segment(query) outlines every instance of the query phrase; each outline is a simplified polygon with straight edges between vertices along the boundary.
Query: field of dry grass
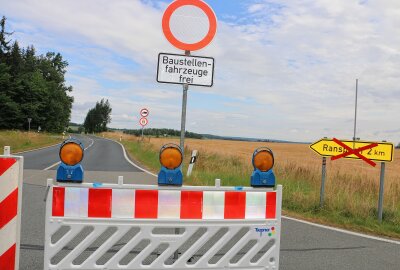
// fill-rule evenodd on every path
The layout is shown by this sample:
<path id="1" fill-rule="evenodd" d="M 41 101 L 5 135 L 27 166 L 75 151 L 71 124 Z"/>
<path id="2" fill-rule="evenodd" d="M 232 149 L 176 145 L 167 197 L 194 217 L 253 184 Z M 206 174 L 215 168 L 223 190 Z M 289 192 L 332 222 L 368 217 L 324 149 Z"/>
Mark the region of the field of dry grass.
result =
<path id="1" fill-rule="evenodd" d="M 185 179 L 185 184 L 205 185 L 203 184 L 213 185 L 213 178 L 221 178 L 224 185 L 249 185 L 249 177 L 252 171 L 251 158 L 253 152 L 257 147 L 266 146 L 273 150 L 275 157 L 275 165 L 274 169 L 278 182 L 284 184 L 284 207 L 288 212 L 314 219 L 319 215 L 325 216 L 324 223 L 333 224 L 339 219 L 342 227 L 353 228 L 354 223 L 362 227 L 363 231 L 376 231 L 376 226 L 382 226 L 375 223 L 379 186 L 380 163 L 375 168 L 360 160 L 343 159 L 334 161 L 327 159 L 327 178 L 325 190 L 325 206 L 323 210 L 318 207 L 321 178 L 321 168 L 322 158 L 318 156 L 305 144 L 271 143 L 216 140 L 205 140 L 187 139 L 185 145 L 186 152 L 195 149 L 199 150 L 200 155 L 192 176 Z M 394 161 L 386 164 L 384 199 L 384 218 L 388 223 L 394 233 L 386 233 L 384 228 L 378 233 L 400 237 L 400 157 L 400 150 L 396 149 L 394 155 Z M 144 143 L 156 153 L 163 144 L 172 142 L 179 144 L 179 138 L 145 138 Z M 128 142 L 134 142 L 138 140 L 135 136 L 122 135 L 123 141 Z M 108 135 L 118 139 L 121 134 L 109 133 Z"/>
<path id="2" fill-rule="evenodd" d="M 13 131 L 0 131 L 0 152 L 2 155 L 4 146 L 11 146 L 11 152 L 13 153 L 21 151 L 29 150 L 41 147 L 52 145 L 58 143 L 62 141 L 62 136 L 53 134 L 32 132 L 28 133 L 29 132 Z"/>
<path id="3" fill-rule="evenodd" d="M 245 163 L 251 163 L 251 157 L 254 150 L 259 147 L 265 146 L 271 148 L 274 153 L 276 166 L 283 167 L 291 166 L 294 164 L 299 167 L 307 168 L 307 170 L 315 171 L 320 174 L 322 159 L 311 150 L 307 144 L 275 143 L 251 142 L 216 140 L 207 140 L 185 139 L 185 147 L 190 150 L 197 149 L 199 153 L 216 154 L 224 156 L 232 156 L 237 157 Z M 366 185 L 370 188 L 372 186 L 378 187 L 380 171 L 380 163 L 375 168 L 360 160 L 344 159 L 333 161 L 327 158 L 327 170 L 328 178 L 334 178 L 340 175 L 346 175 L 346 177 L 360 178 L 364 179 Z M 397 193 L 400 197 L 400 149 L 396 149 L 394 155 L 394 161 L 386 164 L 385 176 L 386 194 L 390 198 L 390 193 Z M 155 149 L 159 149 L 163 145 L 171 142 L 179 145 L 179 139 L 175 138 L 146 138 L 153 144 Z M 135 137 L 126 134 L 122 134 L 124 140 L 133 140 Z M 356 183 L 342 183 L 341 185 L 354 184 Z M 334 182 L 341 179 L 330 179 Z M 359 187 L 359 182 L 355 184 Z"/>

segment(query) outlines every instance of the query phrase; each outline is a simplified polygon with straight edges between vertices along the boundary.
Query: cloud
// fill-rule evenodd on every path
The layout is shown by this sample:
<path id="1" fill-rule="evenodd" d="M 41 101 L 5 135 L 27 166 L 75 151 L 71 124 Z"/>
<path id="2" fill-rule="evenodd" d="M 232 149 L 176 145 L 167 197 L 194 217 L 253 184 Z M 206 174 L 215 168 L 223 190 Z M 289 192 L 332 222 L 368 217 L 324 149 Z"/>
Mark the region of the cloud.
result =
<path id="1" fill-rule="evenodd" d="M 389 140 L 400 141 L 399 132 L 387 132 L 398 127 L 400 111 L 399 71 L 400 56 L 397 44 L 400 44 L 400 7 L 396 1 L 363 2 L 335 1 L 301 1 L 251 0 L 239 3 L 232 1 L 228 5 L 246 6 L 240 12 L 219 17 L 218 32 L 212 44 L 203 50 L 192 54 L 212 56 L 216 59 L 214 88 L 190 87 L 189 96 L 188 120 L 193 131 L 213 134 L 311 141 L 324 136 L 352 137 L 354 110 L 355 79 L 359 77 L 359 102 L 358 137 L 374 141 L 376 134 Z M 103 0 L 73 1 L 62 0 L 54 1 L 21 0 L 17 1 L 0 0 L 0 5 L 11 21 L 17 37 L 45 51 L 50 47 L 61 51 L 70 62 L 68 80 L 74 87 L 75 104 L 72 117 L 74 121 L 82 121 L 91 104 L 103 97 L 109 99 L 113 106 L 113 126 L 133 128 L 140 108 L 144 106 L 151 107 L 150 123 L 154 127 L 167 127 L 180 128 L 181 88 L 175 85 L 156 84 L 155 80 L 157 53 L 162 52 L 180 53 L 165 40 L 161 30 L 161 15 L 167 3 L 163 1 L 107 1 Z M 214 106 L 208 106 L 212 100 Z"/>

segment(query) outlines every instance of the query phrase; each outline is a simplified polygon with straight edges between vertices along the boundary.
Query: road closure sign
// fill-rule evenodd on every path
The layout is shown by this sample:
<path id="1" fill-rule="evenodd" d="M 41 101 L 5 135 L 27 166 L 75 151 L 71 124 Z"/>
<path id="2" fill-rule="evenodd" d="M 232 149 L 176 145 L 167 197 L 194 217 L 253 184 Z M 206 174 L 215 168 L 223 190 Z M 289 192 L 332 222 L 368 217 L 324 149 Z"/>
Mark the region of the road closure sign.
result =
<path id="1" fill-rule="evenodd" d="M 140 115 L 143 117 L 147 117 L 149 114 L 149 110 L 146 108 L 144 108 L 140 110 Z"/>
<path id="2" fill-rule="evenodd" d="M 162 30 L 167 40 L 174 46 L 179 49 L 187 51 L 192 51 L 199 50 L 207 46 L 213 39 L 216 33 L 217 27 L 217 19 L 213 10 L 206 2 L 198 0 L 176 0 L 171 3 L 164 12 L 162 20 Z"/>
<path id="3" fill-rule="evenodd" d="M 214 59 L 210 57 L 189 56 L 176 54 L 172 54 L 160 53 L 158 57 L 157 81 L 161 83 L 182 84 L 211 87 L 213 85 L 214 67 Z"/>
<path id="4" fill-rule="evenodd" d="M 338 144 L 337 139 L 322 139 L 314 143 L 309 146 L 313 151 L 322 156 L 335 157 L 340 157 L 354 159 L 365 159 L 384 162 L 391 162 L 393 159 L 394 146 L 392 143 L 384 142 L 376 142 L 358 141 L 354 142 L 350 140 L 340 140 Z"/>

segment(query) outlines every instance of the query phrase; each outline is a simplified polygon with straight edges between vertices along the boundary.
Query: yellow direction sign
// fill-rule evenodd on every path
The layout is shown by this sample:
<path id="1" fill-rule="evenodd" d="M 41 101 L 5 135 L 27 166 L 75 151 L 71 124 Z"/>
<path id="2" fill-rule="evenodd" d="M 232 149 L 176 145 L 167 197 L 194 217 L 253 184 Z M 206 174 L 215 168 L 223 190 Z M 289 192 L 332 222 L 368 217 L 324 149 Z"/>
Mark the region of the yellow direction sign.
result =
<path id="1" fill-rule="evenodd" d="M 365 148 L 373 144 L 377 144 L 377 146 L 371 147 L 365 150 L 360 151 L 356 151 L 358 155 L 354 154 L 343 156 L 345 158 L 357 159 L 361 159 L 360 155 L 370 160 L 385 162 L 390 162 L 393 160 L 394 146 L 392 143 L 384 142 L 373 142 L 361 141 L 339 140 L 349 148 L 354 149 Z M 336 142 L 332 139 L 322 139 L 310 145 L 309 147 L 318 154 L 322 156 L 337 156 L 342 155 L 349 151 L 347 149 Z"/>

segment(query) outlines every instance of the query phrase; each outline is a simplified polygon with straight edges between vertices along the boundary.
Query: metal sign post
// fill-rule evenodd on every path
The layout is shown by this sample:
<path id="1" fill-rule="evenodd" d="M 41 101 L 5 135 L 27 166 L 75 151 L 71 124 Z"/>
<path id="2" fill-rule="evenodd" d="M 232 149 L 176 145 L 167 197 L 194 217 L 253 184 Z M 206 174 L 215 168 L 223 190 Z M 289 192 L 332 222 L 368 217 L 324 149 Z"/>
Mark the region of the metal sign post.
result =
<path id="1" fill-rule="evenodd" d="M 381 162 L 380 181 L 379 195 L 378 204 L 378 218 L 379 222 L 382 222 L 383 216 L 383 203 L 384 189 L 384 185 L 385 167 L 385 162 Z M 387 141 L 382 141 L 385 142 Z"/>
<path id="2" fill-rule="evenodd" d="M 144 132 L 144 125 L 145 127 L 148 123 L 148 119 L 144 117 L 142 117 L 139 121 L 139 122 L 142 127 L 142 141 L 144 137 L 143 130 Z"/>
<path id="3" fill-rule="evenodd" d="M 189 85 L 187 84 L 183 84 L 183 90 L 182 105 L 181 124 L 180 144 L 180 147 L 182 151 L 182 158 L 184 158 L 184 143 L 185 133 L 186 117 L 187 99 L 187 93 L 189 89 Z M 185 55 L 189 56 L 190 55 L 190 51 L 185 51 Z"/>
<path id="4" fill-rule="evenodd" d="M 190 57 L 190 52 L 202 49 L 212 41 L 216 33 L 217 27 L 217 20 L 214 12 L 208 4 L 202 1 L 194 0 L 182 0 L 178 1 L 173 1 L 166 9 L 163 15 L 162 22 L 162 29 L 166 38 L 172 45 L 181 50 L 185 50 L 185 55 L 164 54 L 159 54 L 157 73 L 157 81 L 161 83 L 174 83 L 183 85 L 180 144 L 183 155 L 184 153 L 184 145 L 186 118 L 187 98 L 187 93 L 189 89 L 189 85 L 212 86 L 213 82 L 214 60 L 208 57 Z M 206 32 L 202 31 L 207 28 Z M 174 35 L 179 32 L 178 36 Z"/>
<path id="5" fill-rule="evenodd" d="M 378 218 L 379 222 L 382 222 L 383 214 L 383 203 L 384 189 L 384 185 L 385 167 L 385 162 L 381 162 L 380 180 L 379 196 L 378 205 Z"/>
<path id="6" fill-rule="evenodd" d="M 33 118 L 29 118 L 27 119 L 28 121 L 28 132 L 30 132 L 30 127 L 32 119 Z"/>
<path id="7" fill-rule="evenodd" d="M 147 108 L 143 108 L 140 110 L 140 114 L 142 118 L 139 121 L 140 125 L 142 126 L 141 134 L 141 138 L 143 141 L 144 137 L 144 125 L 145 127 L 148 123 L 148 119 L 146 118 L 149 114 L 149 110 Z"/>
<path id="8" fill-rule="evenodd" d="M 320 206 L 322 209 L 324 202 L 324 192 L 325 188 L 326 172 L 326 157 L 323 157 L 322 160 L 322 173 L 321 180 L 320 197 Z"/>

